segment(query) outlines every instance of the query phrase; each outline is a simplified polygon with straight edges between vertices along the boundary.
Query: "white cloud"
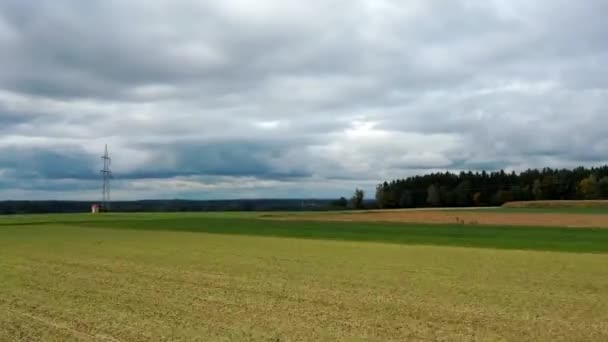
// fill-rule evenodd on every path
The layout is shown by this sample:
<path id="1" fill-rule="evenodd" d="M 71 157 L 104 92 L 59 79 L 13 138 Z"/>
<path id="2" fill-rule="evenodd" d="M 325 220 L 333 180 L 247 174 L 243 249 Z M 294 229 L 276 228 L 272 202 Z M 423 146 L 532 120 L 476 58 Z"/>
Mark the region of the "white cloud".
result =
<path id="1" fill-rule="evenodd" d="M 548 1 L 342 0 L 295 2 L 274 0 L 250 1 L 112 1 L 84 2 L 61 0 L 48 4 L 8 0 L 0 3 L 0 157 L 0 197 L 81 198 L 97 194 L 96 164 L 104 144 L 109 143 L 114 160 L 116 198 L 186 197 L 306 197 L 347 195 L 356 185 L 371 190 L 377 181 L 445 169 L 555 167 L 606 162 L 606 129 L 602 123 L 608 109 L 607 31 L 603 15 L 608 6 L 604 0 L 576 3 L 565 0 Z M 58 173 L 48 163 L 66 162 Z"/>

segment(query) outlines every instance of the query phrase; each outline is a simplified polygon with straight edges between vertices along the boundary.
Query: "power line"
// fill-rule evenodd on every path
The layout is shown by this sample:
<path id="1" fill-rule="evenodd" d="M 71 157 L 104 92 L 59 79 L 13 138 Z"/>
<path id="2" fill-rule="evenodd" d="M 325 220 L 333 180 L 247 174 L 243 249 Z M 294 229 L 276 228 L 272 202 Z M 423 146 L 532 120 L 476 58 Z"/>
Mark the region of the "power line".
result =
<path id="1" fill-rule="evenodd" d="M 109 156 L 107 144 L 106 143 L 104 153 L 101 158 L 103 161 L 103 168 L 100 172 L 102 177 L 102 211 L 110 211 L 110 180 L 112 177 L 112 173 L 110 169 L 111 162 L 111 158 Z"/>

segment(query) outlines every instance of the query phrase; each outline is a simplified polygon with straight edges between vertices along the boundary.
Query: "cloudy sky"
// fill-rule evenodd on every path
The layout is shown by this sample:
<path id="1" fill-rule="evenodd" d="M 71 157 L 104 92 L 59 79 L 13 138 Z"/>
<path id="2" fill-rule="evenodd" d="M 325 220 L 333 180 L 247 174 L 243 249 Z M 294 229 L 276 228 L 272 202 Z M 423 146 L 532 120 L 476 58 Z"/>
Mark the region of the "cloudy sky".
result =
<path id="1" fill-rule="evenodd" d="M 377 182 L 437 170 L 519 170 L 531 167 L 567 167 L 608 163 L 608 26 L 605 21 L 608 0 L 532 0 L 255 0 L 113 0 L 93 1 L 71 0 L 0 0 L 0 199 L 99 199 L 99 172 L 104 144 L 109 144 L 114 174 L 113 195 L 114 199 L 173 198 L 333 197 L 350 194 L 356 186 L 371 191 Z"/>

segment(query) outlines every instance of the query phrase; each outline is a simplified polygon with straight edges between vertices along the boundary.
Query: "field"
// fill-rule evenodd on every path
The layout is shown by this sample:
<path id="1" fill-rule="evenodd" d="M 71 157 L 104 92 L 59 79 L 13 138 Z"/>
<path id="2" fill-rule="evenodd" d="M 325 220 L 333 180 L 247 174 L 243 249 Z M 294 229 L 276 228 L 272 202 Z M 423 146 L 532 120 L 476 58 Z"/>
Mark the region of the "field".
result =
<path id="1" fill-rule="evenodd" d="M 599 227 L 608 228 L 608 209 L 593 207 L 577 207 L 557 208 L 551 207 L 538 209 L 526 207 L 507 207 L 509 208 L 469 209 L 433 210 L 402 210 L 349 212 L 312 214 L 308 215 L 286 214 L 277 214 L 273 218 L 285 220 L 303 220 L 362 222 L 383 222 L 453 224 L 454 223 L 469 224 L 521 226 L 578 227 Z"/>
<path id="2" fill-rule="evenodd" d="M 523 201 L 509 202 L 504 204 L 503 207 L 510 208 L 563 208 L 597 208 L 608 209 L 608 200 L 547 200 L 543 201 Z"/>
<path id="3" fill-rule="evenodd" d="M 595 212 L 560 213 L 556 211 L 491 210 L 487 211 L 436 211 L 425 215 L 476 215 L 477 225 L 455 221 L 448 224 L 397 223 L 369 217 L 396 213 L 270 214 L 155 214 L 41 215 L 0 217 L 0 341 L 230 341 L 361 340 L 384 341 L 420 340 L 539 341 L 608 341 L 608 230 L 603 223 L 592 229 L 582 224 L 574 228 L 557 227 L 579 215 L 606 222 L 603 213 Z M 480 216 L 489 215 L 561 215 L 563 220 L 542 227 L 481 224 Z M 350 220 L 330 220 L 349 215 Z"/>

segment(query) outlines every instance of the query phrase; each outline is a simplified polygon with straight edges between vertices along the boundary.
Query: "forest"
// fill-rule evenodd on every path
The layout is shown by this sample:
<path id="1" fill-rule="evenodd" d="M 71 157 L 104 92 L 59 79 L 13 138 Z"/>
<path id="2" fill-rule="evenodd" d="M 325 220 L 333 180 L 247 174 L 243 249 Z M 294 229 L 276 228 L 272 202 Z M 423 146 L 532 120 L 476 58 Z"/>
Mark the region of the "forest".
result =
<path id="1" fill-rule="evenodd" d="M 529 169 L 520 173 L 500 171 L 490 172 L 467 172 L 453 173 L 449 172 L 421 175 L 385 182 L 377 186 L 375 195 L 377 208 L 443 207 L 496 206 L 512 201 L 553 200 L 599 199 L 608 199 L 608 166 L 587 168 L 579 167 L 571 170 L 546 168 L 541 170 L 535 169 Z"/>

